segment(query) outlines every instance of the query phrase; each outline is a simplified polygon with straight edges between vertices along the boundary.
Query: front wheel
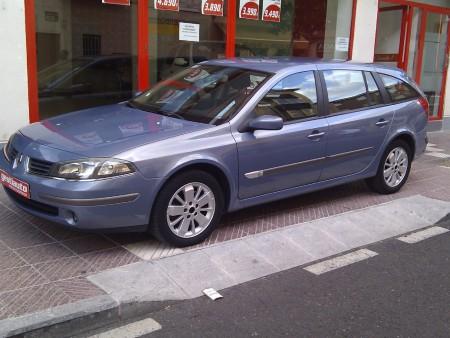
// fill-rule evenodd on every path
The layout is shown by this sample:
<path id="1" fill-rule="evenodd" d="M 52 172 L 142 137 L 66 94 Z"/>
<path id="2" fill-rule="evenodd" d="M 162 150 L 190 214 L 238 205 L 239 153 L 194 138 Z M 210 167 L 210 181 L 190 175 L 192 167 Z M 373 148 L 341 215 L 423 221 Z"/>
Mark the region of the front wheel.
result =
<path id="1" fill-rule="evenodd" d="M 150 230 L 155 237 L 159 240 L 178 247 L 188 246 L 197 244 L 201 242 L 209 236 L 219 222 L 224 208 L 224 200 L 222 190 L 220 185 L 214 177 L 208 173 L 201 171 L 190 171 L 181 174 L 173 178 L 163 187 L 158 196 L 153 208 L 150 226 Z"/>
<path id="2" fill-rule="evenodd" d="M 390 194 L 399 191 L 406 182 L 410 172 L 412 160 L 412 152 L 410 146 L 405 142 L 401 140 L 398 140 L 391 143 L 387 148 L 381 159 L 379 167 L 376 176 L 367 180 L 369 187 L 376 192 L 384 194 Z"/>

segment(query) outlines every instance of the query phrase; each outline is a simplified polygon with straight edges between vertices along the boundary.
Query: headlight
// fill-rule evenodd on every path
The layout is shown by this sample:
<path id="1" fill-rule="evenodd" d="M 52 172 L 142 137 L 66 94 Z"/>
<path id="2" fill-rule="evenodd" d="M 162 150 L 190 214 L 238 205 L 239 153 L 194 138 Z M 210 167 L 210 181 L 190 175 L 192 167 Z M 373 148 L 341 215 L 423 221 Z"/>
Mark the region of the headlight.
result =
<path id="1" fill-rule="evenodd" d="M 82 180 L 89 179 L 98 179 L 127 174 L 135 172 L 134 165 L 126 161 L 114 159 L 87 159 L 84 160 L 62 163 L 57 166 L 54 176 L 61 178 Z"/>

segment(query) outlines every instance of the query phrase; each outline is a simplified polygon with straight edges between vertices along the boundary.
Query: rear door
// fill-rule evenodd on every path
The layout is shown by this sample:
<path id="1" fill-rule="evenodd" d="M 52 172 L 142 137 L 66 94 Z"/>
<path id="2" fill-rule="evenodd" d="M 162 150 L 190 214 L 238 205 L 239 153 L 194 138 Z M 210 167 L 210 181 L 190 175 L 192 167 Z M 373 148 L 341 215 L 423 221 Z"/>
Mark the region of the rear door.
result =
<path id="1" fill-rule="evenodd" d="M 324 89 L 325 104 L 328 111 L 329 132 L 326 152 L 327 162 L 320 177 L 322 181 L 358 173 L 367 168 L 380 150 L 392 122 L 395 110 L 393 106 L 384 105 L 384 99 L 372 73 L 366 69 L 365 71 L 352 68 L 342 69 L 328 68 L 324 67 L 321 72 L 321 76 Z"/>

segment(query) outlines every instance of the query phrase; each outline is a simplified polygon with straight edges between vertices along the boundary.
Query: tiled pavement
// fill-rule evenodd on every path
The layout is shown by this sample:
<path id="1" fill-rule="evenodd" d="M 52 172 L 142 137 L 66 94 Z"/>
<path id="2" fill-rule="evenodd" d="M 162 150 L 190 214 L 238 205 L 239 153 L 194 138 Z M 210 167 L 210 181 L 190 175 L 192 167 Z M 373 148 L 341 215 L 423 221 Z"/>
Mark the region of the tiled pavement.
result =
<path id="1" fill-rule="evenodd" d="M 118 234 L 107 236 L 88 234 L 67 230 L 23 213 L 8 201 L 2 190 L 0 196 L 0 320 L 99 295 L 103 292 L 88 281 L 85 277 L 93 273 L 143 260 L 151 260 L 180 253 L 184 250 L 167 247 L 158 243 L 142 234 Z M 450 133 L 432 133 L 430 138 L 433 145 L 429 153 L 414 163 L 409 182 L 398 194 L 386 196 L 375 194 L 368 190 L 363 182 L 359 182 L 240 211 L 225 217 L 221 225 L 201 247 L 258 233 L 366 207 L 417 194 L 421 194 L 428 197 L 450 201 Z M 445 158 L 445 154 L 449 154 L 449 159 Z"/>

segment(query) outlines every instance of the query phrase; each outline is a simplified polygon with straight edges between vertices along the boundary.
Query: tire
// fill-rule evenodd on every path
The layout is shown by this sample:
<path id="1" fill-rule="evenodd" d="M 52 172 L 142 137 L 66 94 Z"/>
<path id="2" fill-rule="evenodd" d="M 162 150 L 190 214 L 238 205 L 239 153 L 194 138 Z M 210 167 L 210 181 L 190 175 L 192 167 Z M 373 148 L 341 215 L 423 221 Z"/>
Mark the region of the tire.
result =
<path id="1" fill-rule="evenodd" d="M 390 194 L 398 192 L 406 182 L 409 176 L 412 160 L 412 151 L 410 146 L 405 142 L 401 140 L 395 140 L 387 147 L 380 161 L 376 176 L 365 181 L 372 190 L 381 194 Z M 407 158 L 407 165 L 400 165 L 401 161 L 396 162 L 394 158 L 396 155 L 395 150 L 399 150 L 401 154 L 399 158 Z M 385 178 L 384 170 L 389 167 L 394 168 L 389 172 L 393 174 L 393 178 L 389 181 L 390 176 L 387 172 L 387 178 Z M 392 164 L 387 161 L 389 156 L 394 156 L 388 161 L 393 163 Z M 400 179 L 399 175 L 403 177 Z M 395 174 L 396 171 L 399 174 Z"/>
<path id="2" fill-rule="evenodd" d="M 210 174 L 206 172 L 197 170 L 193 170 L 179 174 L 166 183 L 159 193 L 153 207 L 149 230 L 152 235 L 162 242 L 178 247 L 184 247 L 198 244 L 207 238 L 217 226 L 224 211 L 224 195 L 221 187 L 217 180 Z"/>

